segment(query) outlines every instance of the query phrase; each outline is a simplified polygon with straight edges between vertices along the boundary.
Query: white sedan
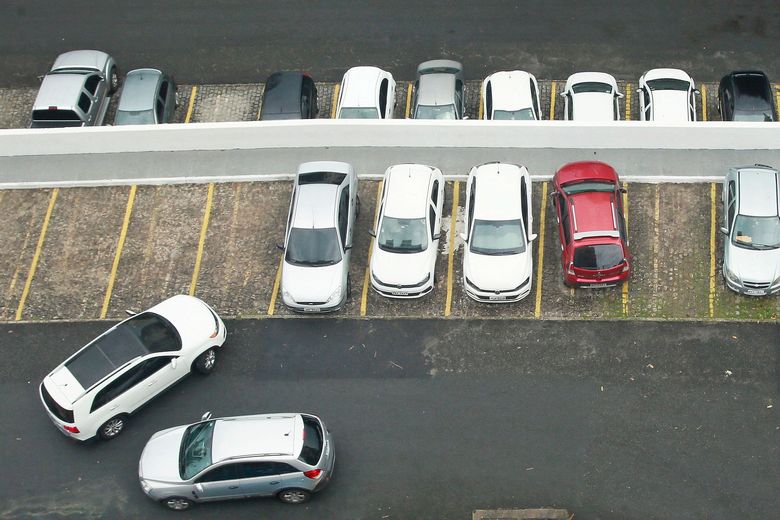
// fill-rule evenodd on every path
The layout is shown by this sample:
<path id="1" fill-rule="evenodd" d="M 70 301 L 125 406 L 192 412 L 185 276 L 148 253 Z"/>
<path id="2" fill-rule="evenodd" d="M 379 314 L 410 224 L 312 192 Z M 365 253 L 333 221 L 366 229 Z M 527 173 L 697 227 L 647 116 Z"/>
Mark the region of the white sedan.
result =
<path id="1" fill-rule="evenodd" d="M 349 69 L 344 75 L 340 86 L 340 90 L 336 113 L 336 119 L 392 119 L 395 106 L 395 80 L 390 73 L 379 68 L 371 66 L 360 66 Z"/>
<path id="2" fill-rule="evenodd" d="M 467 182 L 466 205 L 466 232 L 461 235 L 466 244 L 464 251 L 464 286 L 468 296 L 479 302 L 501 303 L 518 301 L 530 294 L 533 270 L 532 253 L 532 242 L 536 237 L 532 230 L 533 225 L 530 175 L 525 167 L 506 163 L 494 162 L 472 167 Z"/>
<path id="3" fill-rule="evenodd" d="M 624 96 L 619 91 L 615 78 L 610 74 L 598 72 L 582 72 L 573 74 L 567 79 L 564 90 L 561 94 L 564 98 L 565 105 L 564 110 L 564 116 L 565 120 L 592 122 L 615 121 L 620 119 L 619 100 Z"/>
<path id="4" fill-rule="evenodd" d="M 640 107 L 640 116 L 642 121 L 662 121 L 675 122 L 696 121 L 696 104 L 695 95 L 699 93 L 695 86 L 693 79 L 684 71 L 677 69 L 662 68 L 650 70 L 640 77 L 638 90 Z"/>
<path id="5" fill-rule="evenodd" d="M 528 72 L 516 70 L 497 72 L 487 77 L 482 84 L 482 98 L 484 102 L 483 120 L 540 120 L 540 100 L 538 85 L 535 77 Z"/>
<path id="6" fill-rule="evenodd" d="M 389 167 L 385 172 L 375 230 L 370 233 L 377 238 L 373 241 L 370 264 L 371 287 L 381 295 L 392 298 L 418 298 L 432 291 L 435 284 L 435 271 L 444 194 L 444 181 L 442 173 L 438 168 L 415 164 L 402 164 Z"/>

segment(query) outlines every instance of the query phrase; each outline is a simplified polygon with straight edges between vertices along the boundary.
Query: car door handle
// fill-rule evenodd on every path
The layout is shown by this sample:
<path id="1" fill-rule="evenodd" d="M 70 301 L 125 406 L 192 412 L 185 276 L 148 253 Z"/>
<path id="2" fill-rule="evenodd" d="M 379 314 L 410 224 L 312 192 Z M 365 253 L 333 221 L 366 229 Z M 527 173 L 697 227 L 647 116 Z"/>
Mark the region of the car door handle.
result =
<path id="1" fill-rule="evenodd" d="M 229 486 L 228 490 L 229 489 L 237 489 L 240 487 L 237 485 L 233 486 Z"/>
<path id="2" fill-rule="evenodd" d="M 147 386 L 153 386 L 157 381 L 156 379 L 152 381 L 147 384 Z"/>
<path id="3" fill-rule="evenodd" d="M 270 482 L 270 485 L 277 485 L 281 482 L 279 481 L 274 481 Z"/>

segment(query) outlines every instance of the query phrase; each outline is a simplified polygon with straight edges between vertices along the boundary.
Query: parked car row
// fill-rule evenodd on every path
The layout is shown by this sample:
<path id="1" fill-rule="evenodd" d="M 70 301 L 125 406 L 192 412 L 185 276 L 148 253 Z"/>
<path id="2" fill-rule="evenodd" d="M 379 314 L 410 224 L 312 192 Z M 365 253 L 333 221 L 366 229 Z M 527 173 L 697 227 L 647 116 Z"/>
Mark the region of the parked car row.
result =
<path id="1" fill-rule="evenodd" d="M 124 431 L 128 417 L 163 391 L 193 372 L 205 375 L 212 373 L 227 336 L 225 324 L 212 308 L 194 296 L 176 295 L 115 325 L 82 348 L 45 376 L 39 387 L 39 395 L 47 414 L 58 430 L 70 438 L 83 441 L 96 437 L 110 441 Z M 187 510 L 196 502 L 259 496 L 275 496 L 285 503 L 302 503 L 331 480 L 335 462 L 335 450 L 330 432 L 318 416 L 300 413 L 256 415 L 213 419 L 208 412 L 197 423 L 165 429 L 152 435 L 140 456 L 138 475 L 141 487 L 149 497 L 174 510 Z"/>
<path id="2" fill-rule="evenodd" d="M 120 86 L 117 64 L 111 56 L 101 51 L 79 50 L 61 54 L 44 77 L 33 107 L 31 128 L 41 128 L 103 125 L 111 96 Z M 463 67 L 458 61 L 440 59 L 423 62 L 417 68 L 411 107 L 411 119 L 465 119 L 465 89 Z M 177 86 L 171 77 L 156 68 L 131 70 L 126 76 L 114 124 L 118 125 L 169 123 L 177 106 Z M 638 94 L 641 121 L 696 121 L 696 97 L 699 93 L 692 78 L 683 70 L 659 67 L 648 71 L 639 78 Z M 335 115 L 337 119 L 392 119 L 394 112 L 396 83 L 391 73 L 374 66 L 359 66 L 348 69 L 340 84 Z M 519 70 L 494 72 L 482 81 L 481 96 L 484 103 L 481 118 L 485 120 L 542 120 L 538 82 L 532 73 Z M 762 71 L 735 71 L 723 77 L 719 84 L 717 106 L 723 121 L 776 121 L 776 108 L 770 81 Z M 593 122 L 620 120 L 620 99 L 624 97 L 612 75 L 601 72 L 580 72 L 570 75 L 561 94 L 564 101 L 564 119 Z M 305 72 L 286 71 L 273 74 L 266 81 L 259 120 L 313 119 L 318 117 L 317 87 L 311 76 Z"/>

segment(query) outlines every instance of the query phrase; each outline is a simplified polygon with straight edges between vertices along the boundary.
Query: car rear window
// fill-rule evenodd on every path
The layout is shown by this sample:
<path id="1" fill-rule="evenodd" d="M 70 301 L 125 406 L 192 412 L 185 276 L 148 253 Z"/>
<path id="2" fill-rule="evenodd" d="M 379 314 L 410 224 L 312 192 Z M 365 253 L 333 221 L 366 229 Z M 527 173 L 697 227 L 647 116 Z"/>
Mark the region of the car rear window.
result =
<path id="1" fill-rule="evenodd" d="M 178 333 L 168 321 L 155 313 L 142 313 L 122 323 L 98 338 L 64 364 L 83 388 L 87 389 L 118 368 L 134 358 L 151 353 L 181 350 L 181 342 Z"/>
<path id="2" fill-rule="evenodd" d="M 341 185 L 347 174 L 334 172 L 310 172 L 308 173 L 301 173 L 298 177 L 298 185 L 315 184 L 326 184 Z"/>
<path id="3" fill-rule="evenodd" d="M 45 109 L 33 110 L 32 117 L 32 121 L 80 121 L 80 119 L 76 112 L 71 110 Z"/>
<path id="4" fill-rule="evenodd" d="M 63 407 L 57 403 L 46 389 L 44 384 L 41 382 L 40 390 L 44 401 L 48 409 L 59 419 L 67 423 L 73 423 L 74 421 L 73 411 Z"/>
<path id="5" fill-rule="evenodd" d="M 317 465 L 321 457 L 323 446 L 323 433 L 318 420 L 312 417 L 302 416 L 304 424 L 304 434 L 303 445 L 299 459 L 307 464 L 312 466 Z"/>
<path id="6" fill-rule="evenodd" d="M 612 268 L 623 262 L 623 254 L 620 246 L 613 244 L 606 244 L 604 245 L 590 245 L 577 247 L 574 252 L 574 260 L 573 265 L 577 268 L 591 270 L 600 270 Z"/>

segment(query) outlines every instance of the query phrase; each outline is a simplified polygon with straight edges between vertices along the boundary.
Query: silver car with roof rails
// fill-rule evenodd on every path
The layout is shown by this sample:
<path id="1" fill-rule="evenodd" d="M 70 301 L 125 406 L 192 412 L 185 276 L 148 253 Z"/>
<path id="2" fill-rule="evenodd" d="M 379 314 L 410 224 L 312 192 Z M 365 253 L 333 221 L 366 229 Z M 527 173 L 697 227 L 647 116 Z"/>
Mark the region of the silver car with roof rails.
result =
<path id="1" fill-rule="evenodd" d="M 115 125 L 122 125 L 162 124 L 172 122 L 177 103 L 177 86 L 170 76 L 159 70 L 151 68 L 131 70 L 126 76 L 120 98 L 115 119 Z"/>
<path id="2" fill-rule="evenodd" d="M 759 296 L 774 294 L 780 291 L 780 181 L 778 171 L 768 166 L 758 165 L 730 168 L 724 180 L 722 194 L 724 225 L 720 230 L 725 234 L 723 274 L 727 287 L 741 294 Z"/>
<path id="3" fill-rule="evenodd" d="M 200 422 L 171 428 L 155 433 L 146 444 L 139 461 L 138 474 L 142 489 L 151 498 L 171 509 L 180 511 L 190 509 L 194 503 L 256 497 L 274 496 L 286 503 L 296 504 L 308 501 L 312 494 L 324 488 L 331 479 L 335 464 L 335 450 L 330 432 L 318 416 L 301 413 L 251 415 L 212 419 L 210 413 L 206 413 Z"/>
<path id="4" fill-rule="evenodd" d="M 460 62 L 449 60 L 430 60 L 420 64 L 417 69 L 417 79 L 414 85 L 414 98 L 412 118 L 417 119 L 433 119 L 452 120 L 465 118 L 465 98 L 463 74 L 463 68 Z"/>
<path id="5" fill-rule="evenodd" d="M 51 128 L 93 126 L 98 126 L 103 124 L 111 96 L 115 93 L 119 86 L 118 70 L 115 60 L 104 52 L 93 50 L 77 50 L 61 54 L 55 61 L 50 71 L 44 76 L 33 107 L 31 117 L 31 128 Z"/>

